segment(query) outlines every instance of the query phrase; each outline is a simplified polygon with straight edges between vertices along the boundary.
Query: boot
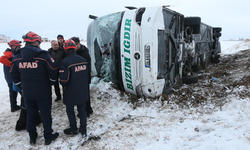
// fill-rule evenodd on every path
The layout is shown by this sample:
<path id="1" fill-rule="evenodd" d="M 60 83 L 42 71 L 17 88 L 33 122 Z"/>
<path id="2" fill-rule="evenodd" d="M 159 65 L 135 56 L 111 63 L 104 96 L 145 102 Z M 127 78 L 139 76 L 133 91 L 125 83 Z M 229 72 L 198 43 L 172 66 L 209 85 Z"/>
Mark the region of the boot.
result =
<path id="1" fill-rule="evenodd" d="M 45 145 L 47 145 L 51 144 L 51 142 L 57 139 L 59 135 L 59 133 L 53 133 L 55 134 L 51 134 L 51 138 L 49 139 L 45 139 Z"/>
<path id="2" fill-rule="evenodd" d="M 79 129 L 79 131 L 82 135 L 82 137 L 86 137 L 87 135 L 87 131 L 82 129 Z"/>
<path id="3" fill-rule="evenodd" d="M 14 112 L 21 109 L 21 107 L 20 106 L 16 106 L 12 108 L 11 107 L 11 112 Z"/>
<path id="4" fill-rule="evenodd" d="M 16 124 L 15 130 L 17 131 L 21 131 L 26 129 L 26 123 L 27 115 L 26 110 L 22 108 L 20 114 L 19 118 Z"/>
<path id="5" fill-rule="evenodd" d="M 78 129 L 76 128 L 67 128 L 69 129 L 65 129 L 64 132 L 65 134 L 70 135 L 74 135 L 78 133 Z"/>

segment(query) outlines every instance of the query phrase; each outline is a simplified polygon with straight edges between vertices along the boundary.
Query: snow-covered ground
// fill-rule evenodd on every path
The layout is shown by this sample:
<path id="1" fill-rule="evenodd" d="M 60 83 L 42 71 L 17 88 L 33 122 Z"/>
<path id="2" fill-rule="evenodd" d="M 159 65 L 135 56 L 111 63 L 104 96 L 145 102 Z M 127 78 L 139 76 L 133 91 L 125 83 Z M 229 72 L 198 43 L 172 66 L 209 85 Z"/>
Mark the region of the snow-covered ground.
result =
<path id="1" fill-rule="evenodd" d="M 16 122 L 19 116 L 19 112 L 10 113 L 8 93 L 8 88 L 3 75 L 3 70 L 0 69 L 0 107 L 0 149 L 20 150 L 61 149 L 66 150 L 70 149 L 111 150 L 178 150 L 245 150 L 250 150 L 250 102 L 249 98 L 240 98 L 233 95 L 225 97 L 228 102 L 220 108 L 214 107 L 209 103 L 196 108 L 181 109 L 177 104 L 168 103 L 160 98 L 155 100 L 147 99 L 139 99 L 141 105 L 135 106 L 128 100 L 134 98 L 128 94 L 119 91 L 112 87 L 112 83 L 106 83 L 102 82 L 91 85 L 91 99 L 94 112 L 88 119 L 88 134 L 91 138 L 86 142 L 81 138 L 80 134 L 73 136 L 67 136 L 62 131 L 69 126 L 65 108 L 61 101 L 53 103 L 52 109 L 53 129 L 60 134 L 59 138 L 48 146 L 44 146 L 43 130 L 41 124 L 37 129 L 39 135 L 35 146 L 29 146 L 29 137 L 27 131 L 18 132 L 14 130 Z M 249 44 L 247 47 L 244 42 L 226 41 L 221 41 L 223 54 L 232 54 L 245 49 L 249 49 Z M 0 55 L 7 48 L 7 44 L 0 43 Z M 50 43 L 42 43 L 42 49 L 49 49 Z M 248 87 L 240 87 L 236 90 L 240 91 Z M 56 95 L 53 93 L 53 100 Z"/>
<path id="2" fill-rule="evenodd" d="M 250 49 L 250 42 L 238 41 L 221 41 L 221 45 L 222 55 L 227 54 L 232 54 L 238 51 L 249 49 Z"/>

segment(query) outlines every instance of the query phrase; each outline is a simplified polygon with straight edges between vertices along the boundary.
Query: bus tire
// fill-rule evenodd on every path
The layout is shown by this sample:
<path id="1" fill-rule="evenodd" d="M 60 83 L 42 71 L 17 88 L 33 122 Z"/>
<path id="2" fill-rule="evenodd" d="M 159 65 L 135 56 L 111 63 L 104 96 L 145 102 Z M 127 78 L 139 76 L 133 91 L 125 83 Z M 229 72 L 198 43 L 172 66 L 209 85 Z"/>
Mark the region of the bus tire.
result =
<path id="1" fill-rule="evenodd" d="M 182 82 L 185 84 L 191 84 L 199 82 L 198 81 L 198 76 L 196 75 L 192 75 L 194 76 L 185 76 L 182 78 Z"/>
<path id="2" fill-rule="evenodd" d="M 221 32 L 222 30 L 222 28 L 220 27 L 215 27 L 214 29 L 213 27 L 213 32 Z"/>
<path id="3" fill-rule="evenodd" d="M 184 26 L 187 27 L 187 26 L 191 26 L 193 30 L 193 34 L 199 34 L 200 33 L 200 29 L 201 19 L 200 17 L 186 17 L 184 20 Z"/>
<path id="4" fill-rule="evenodd" d="M 212 59 L 211 62 L 216 64 L 219 63 L 220 63 L 220 59 Z"/>
<path id="5" fill-rule="evenodd" d="M 184 26 L 194 26 L 199 25 L 200 27 L 201 22 L 201 18 L 199 17 L 186 17 L 184 20 Z"/>

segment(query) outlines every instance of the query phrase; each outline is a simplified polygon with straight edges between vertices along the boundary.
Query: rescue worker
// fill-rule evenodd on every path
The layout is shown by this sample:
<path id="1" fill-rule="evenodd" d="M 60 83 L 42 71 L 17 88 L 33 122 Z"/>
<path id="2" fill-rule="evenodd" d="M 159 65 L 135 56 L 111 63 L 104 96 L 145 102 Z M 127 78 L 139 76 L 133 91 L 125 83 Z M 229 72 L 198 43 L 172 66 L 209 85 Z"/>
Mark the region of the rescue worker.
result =
<path id="1" fill-rule="evenodd" d="M 51 107 L 52 102 L 51 97 L 51 86 L 56 80 L 57 76 L 57 71 L 56 64 L 53 59 L 48 53 L 48 52 L 40 49 L 41 37 L 35 33 L 30 31 L 22 37 L 26 43 L 24 48 L 18 49 L 18 51 L 16 52 L 11 64 L 10 75 L 13 80 L 15 84 L 22 92 L 27 113 L 27 131 L 29 132 L 30 142 L 31 146 L 35 144 L 38 135 L 36 129 L 36 123 L 38 110 L 39 108 L 41 114 L 44 131 L 45 145 L 48 145 L 59 136 L 59 133 L 52 134 L 53 131 L 51 127 L 52 126 Z"/>
<path id="2" fill-rule="evenodd" d="M 17 88 L 15 84 L 13 82 L 12 86 L 13 84 L 13 90 L 20 93 L 21 97 L 21 109 L 20 113 L 19 118 L 16 123 L 15 130 L 17 131 L 21 131 L 26 129 L 27 113 L 25 109 L 24 98 L 23 100 L 22 92 L 21 90 Z M 41 122 L 41 120 L 42 122 L 41 117 L 37 109 L 38 114 L 37 112 L 37 118 L 36 123 L 37 127 Z"/>
<path id="3" fill-rule="evenodd" d="M 9 73 L 12 59 L 13 59 L 13 53 L 18 49 L 21 47 L 21 41 L 15 40 L 11 40 L 8 44 L 10 48 L 8 48 L 5 50 L 4 55 L 0 57 L 0 61 L 3 65 L 4 63 L 3 67 L 5 78 L 6 81 L 8 85 L 9 89 L 9 94 L 10 102 L 11 112 L 14 112 L 21 109 L 21 107 L 17 105 L 17 92 L 13 90 L 13 83 Z"/>
<path id="4" fill-rule="evenodd" d="M 75 42 L 77 47 L 76 49 L 76 53 L 86 59 L 88 63 L 88 82 L 90 86 L 91 83 L 91 58 L 89 54 L 89 50 L 84 45 L 80 44 L 80 41 L 78 37 L 72 37 L 71 39 Z M 91 106 L 90 97 L 90 93 L 88 93 L 89 97 L 88 95 L 89 98 L 86 104 L 87 117 L 89 117 L 93 112 L 93 110 Z M 89 89 L 89 86 L 88 87 Z"/>
<path id="5" fill-rule="evenodd" d="M 78 132 L 76 118 L 74 110 L 74 106 L 77 106 L 78 113 L 80 118 L 80 128 L 79 130 L 82 135 L 82 136 L 86 136 L 87 132 L 86 133 L 87 120 L 85 108 L 87 100 L 89 99 L 88 76 L 88 62 L 82 57 L 76 54 L 75 49 L 76 49 L 76 45 L 74 41 L 70 39 L 66 40 L 64 45 L 64 49 L 67 53 L 65 57 L 62 61 L 60 65 L 59 73 L 60 83 L 64 87 L 63 98 L 63 102 L 66 106 L 66 111 L 70 124 L 70 128 L 65 129 L 64 132 L 66 134 L 77 134 Z"/>
<path id="6" fill-rule="evenodd" d="M 59 34 L 57 37 L 57 42 L 58 40 L 59 47 L 63 48 L 64 43 L 64 39 L 63 35 Z"/>
<path id="7" fill-rule="evenodd" d="M 53 40 L 51 42 L 51 48 L 48 49 L 48 52 L 53 59 L 55 60 L 57 67 L 59 67 L 61 62 L 65 55 L 65 50 L 64 52 L 63 48 L 59 47 L 59 45 L 57 41 Z M 61 100 L 61 96 L 59 84 L 58 79 L 57 77 L 57 80 L 55 84 L 54 85 L 54 89 L 57 97 L 56 97 L 55 101 L 57 101 Z"/>

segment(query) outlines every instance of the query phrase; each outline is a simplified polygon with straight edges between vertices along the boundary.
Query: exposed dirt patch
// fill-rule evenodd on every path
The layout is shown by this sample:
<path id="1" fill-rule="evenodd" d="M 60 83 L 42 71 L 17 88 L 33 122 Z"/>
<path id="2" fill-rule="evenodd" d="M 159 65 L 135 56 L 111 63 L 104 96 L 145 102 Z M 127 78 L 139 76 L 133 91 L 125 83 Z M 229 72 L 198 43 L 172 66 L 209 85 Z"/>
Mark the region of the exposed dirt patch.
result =
<path id="1" fill-rule="evenodd" d="M 226 55 L 220 58 L 221 62 L 218 64 L 211 64 L 207 69 L 200 72 L 199 75 L 199 79 L 198 83 L 189 85 L 183 85 L 180 89 L 172 91 L 174 92 L 163 99 L 165 100 L 180 104 L 180 106 L 184 107 L 188 107 L 192 106 L 195 107 L 199 105 L 205 104 L 210 102 L 216 106 L 221 106 L 226 103 L 225 98 L 229 95 L 234 95 L 241 98 L 245 98 L 250 96 L 250 92 L 249 92 L 248 88 L 250 84 L 250 75 L 249 71 L 250 67 L 250 50 L 246 50 L 238 53 L 234 55 Z"/>
<path id="2" fill-rule="evenodd" d="M 178 104 L 180 109 L 181 108 L 198 107 L 202 105 L 212 104 L 215 107 L 219 107 L 223 106 L 226 102 L 226 98 L 228 95 L 243 98 L 250 97 L 249 87 L 250 85 L 250 50 L 245 50 L 233 55 L 225 55 L 220 58 L 221 62 L 217 64 L 211 64 L 206 70 L 202 70 L 198 75 L 198 83 L 187 85 L 185 84 L 178 89 L 173 89 L 171 94 L 167 95 L 162 95 L 161 99 L 164 104 L 166 101 L 170 104 Z M 133 96 L 130 96 L 129 101 L 133 104 L 135 108 L 141 104 L 142 102 Z M 152 99 L 147 99 L 147 101 L 152 101 Z"/>

